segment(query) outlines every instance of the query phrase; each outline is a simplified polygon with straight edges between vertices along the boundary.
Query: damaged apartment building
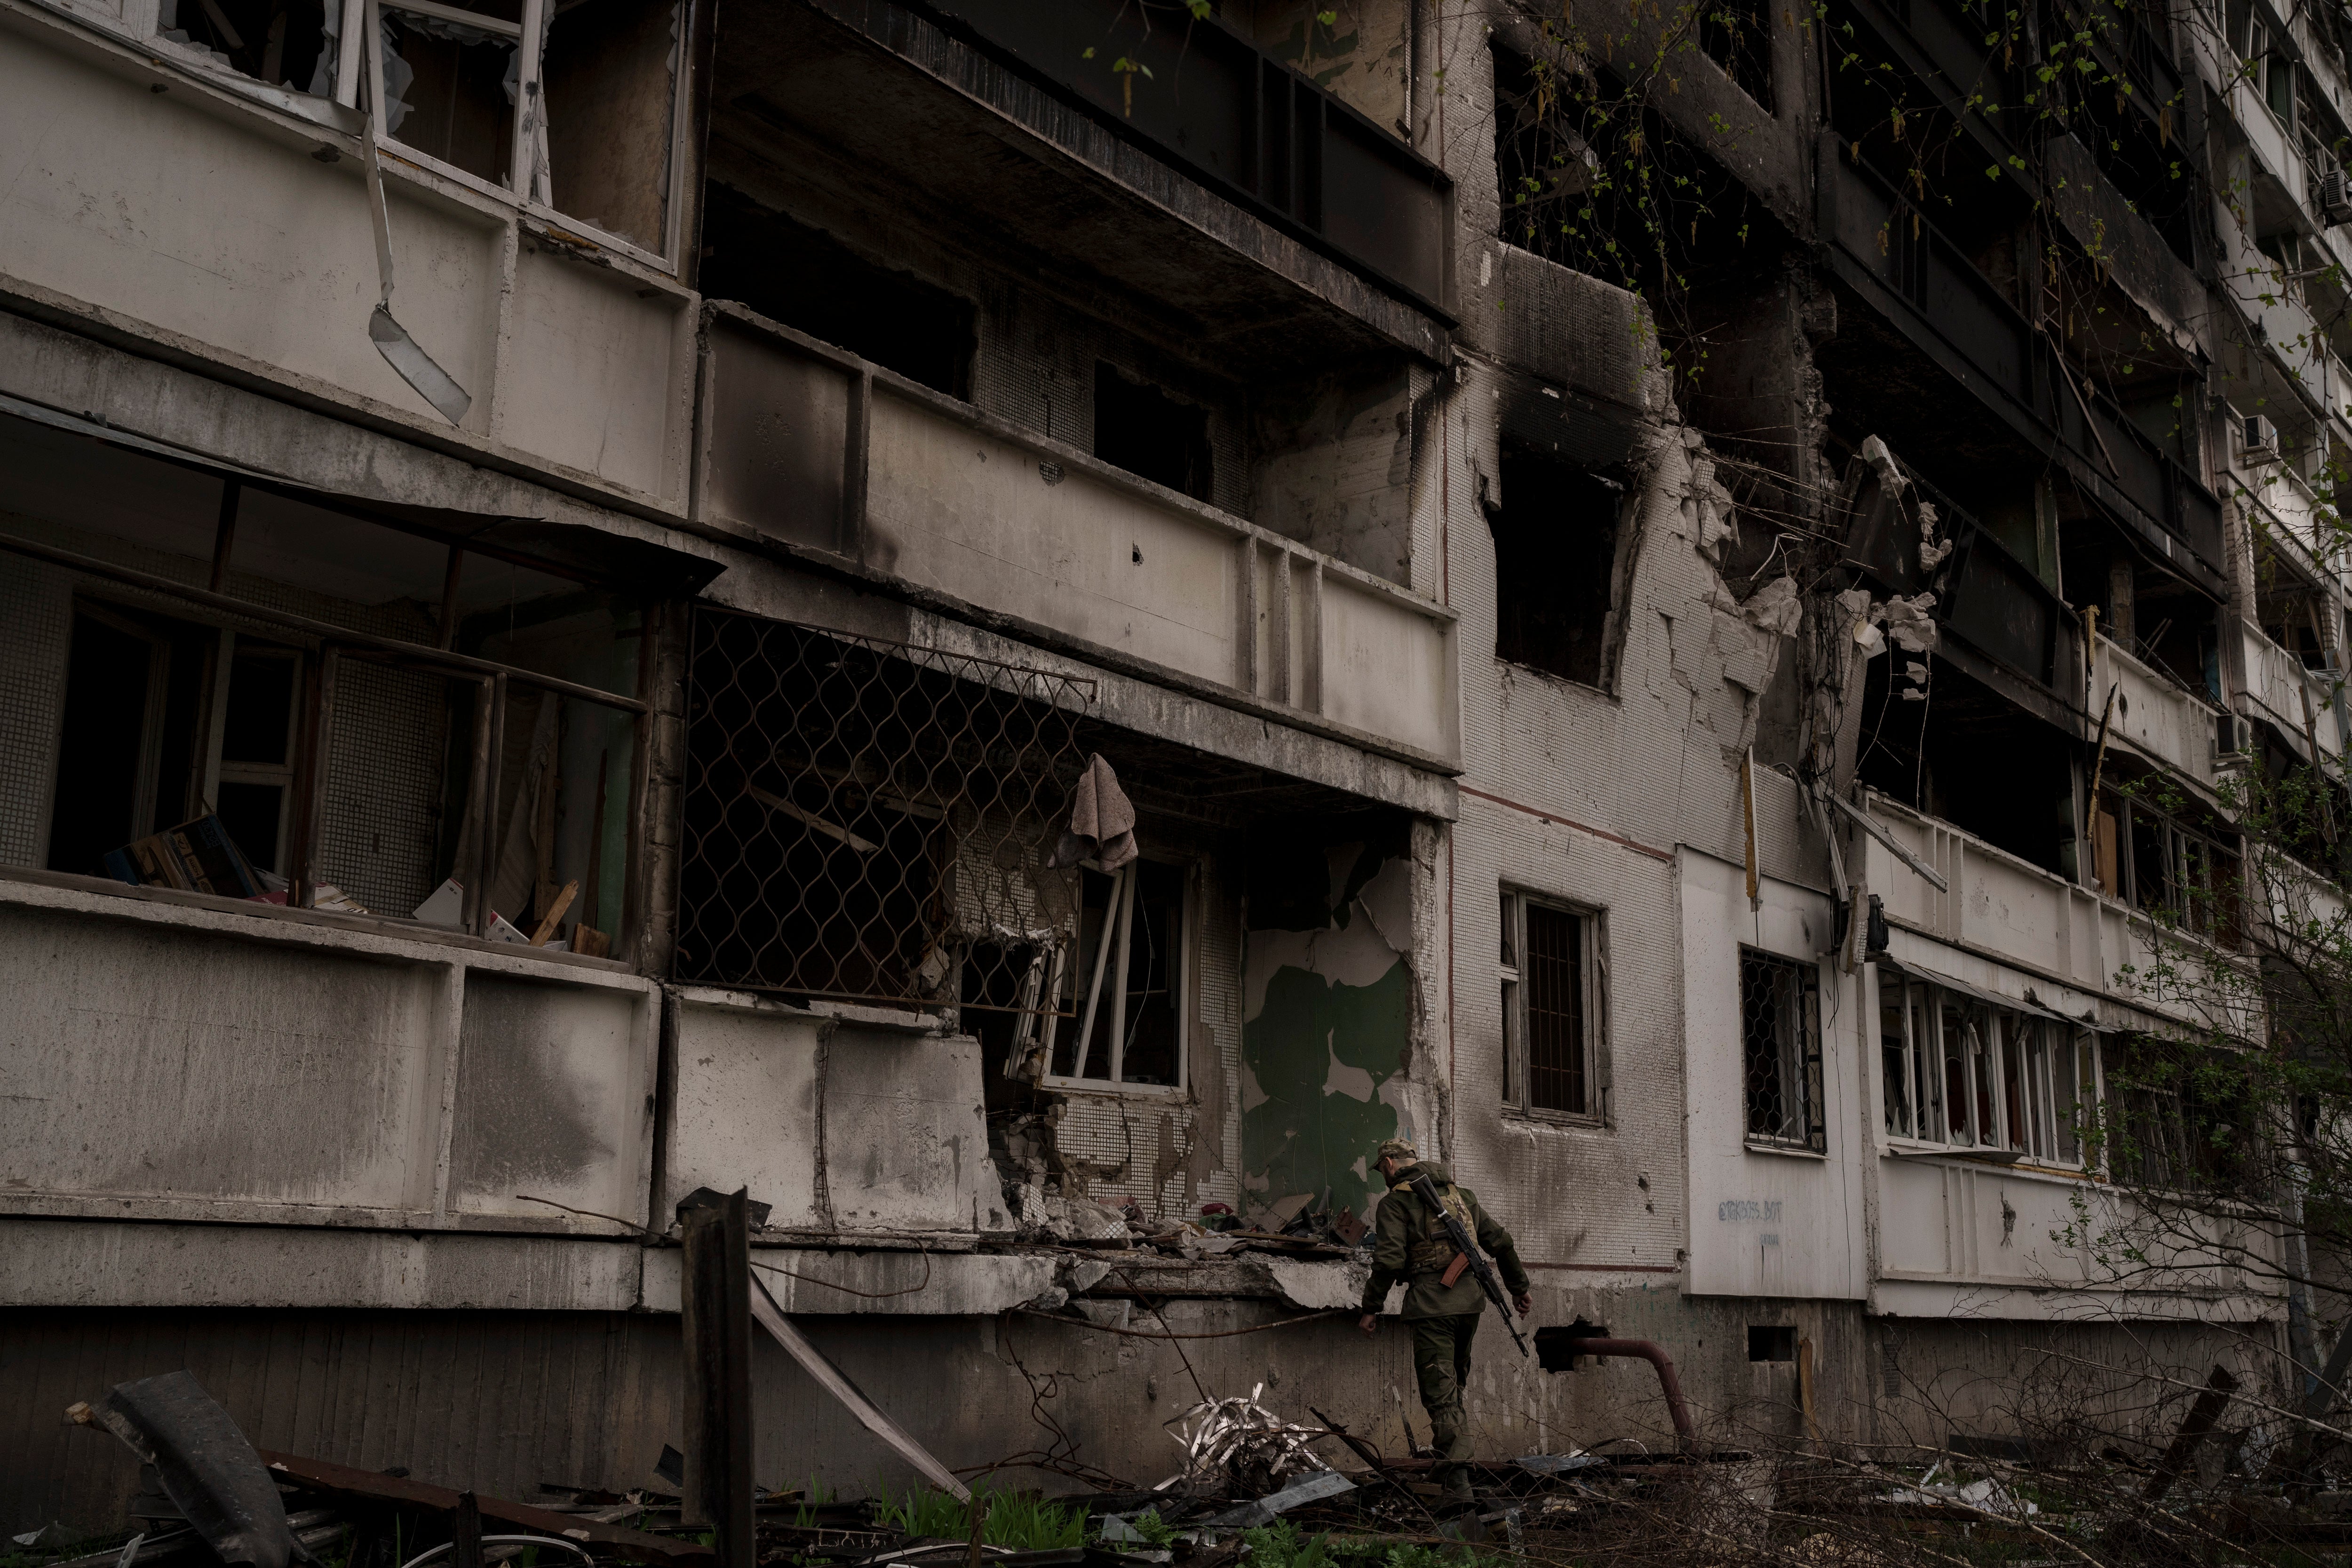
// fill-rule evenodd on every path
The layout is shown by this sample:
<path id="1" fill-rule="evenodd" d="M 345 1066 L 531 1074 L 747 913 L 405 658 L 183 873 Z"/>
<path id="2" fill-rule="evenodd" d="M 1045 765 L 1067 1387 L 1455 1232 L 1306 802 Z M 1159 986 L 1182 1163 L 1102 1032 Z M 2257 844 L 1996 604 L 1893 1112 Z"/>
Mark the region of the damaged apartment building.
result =
<path id="1" fill-rule="evenodd" d="M 1401 1453 L 1418 1422 L 1404 1334 L 1352 1328 L 1379 1140 L 1412 1136 L 1513 1230 L 1536 1282 L 1535 1361 L 1484 1347 L 1470 1399 L 1483 1455 L 1674 1433 L 1648 1367 L 1576 1355 L 1580 1337 L 1655 1340 L 1716 1429 L 1894 1441 L 1900 1399 L 1940 1388 L 1966 1430 L 1979 1370 L 2042 1332 L 2285 1335 L 2288 1302 L 2241 1285 L 2135 1294 L 2052 1240 L 2093 1172 L 2073 1131 L 2139 1036 L 2178 1022 L 2128 982 L 2155 911 L 2235 874 L 2216 781 L 2239 767 L 2340 769 L 2344 581 L 2323 550 L 2313 480 L 2349 431 L 2329 184 L 2346 65 L 2329 23 L 2254 0 L 2128 10 L 2098 45 L 2123 90 L 2056 129 L 1984 109 L 2077 28 L 2064 0 L 1986 20 L 1955 0 L 1690 10 L 1592 0 L 1577 34 L 1533 5 L 1266 0 L 0 0 L 0 1525 L 119 1525 L 138 1482 L 126 1452 L 58 1415 L 120 1381 L 188 1368 L 264 1447 L 523 1498 L 543 1482 L 630 1488 L 680 1436 L 678 1205 L 699 1188 L 749 1195 L 755 1267 L 784 1311 L 947 1465 L 1156 1480 L 1176 1466 L 1163 1426 L 1205 1394 L 1327 1412 Z M 1559 108 L 1566 81 L 1615 83 L 1709 196 L 1673 268 L 1596 268 L 1565 220 L 1610 166 Z M 756 1479 L 859 1487 L 900 1465 L 772 1344 L 759 1364 Z M 1913 179 L 1923 124 L 1966 181 Z M 1340 1246 L 1250 1247 L 1307 1219 Z M 2160 775 L 2187 805 L 2159 813 L 2125 786 Z"/>

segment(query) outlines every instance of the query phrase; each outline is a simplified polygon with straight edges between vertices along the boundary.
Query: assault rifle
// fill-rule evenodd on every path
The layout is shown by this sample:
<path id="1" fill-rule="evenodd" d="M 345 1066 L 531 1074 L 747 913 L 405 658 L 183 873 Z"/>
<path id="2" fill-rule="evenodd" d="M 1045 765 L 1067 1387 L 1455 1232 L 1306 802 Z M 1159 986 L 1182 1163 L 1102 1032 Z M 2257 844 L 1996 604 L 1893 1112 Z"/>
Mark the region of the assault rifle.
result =
<path id="1" fill-rule="evenodd" d="M 1413 1176 L 1410 1185 L 1440 1216 L 1447 1235 L 1457 1254 L 1456 1265 L 1448 1268 L 1444 1281 L 1450 1285 L 1459 1278 L 1459 1265 L 1465 1264 L 1476 1279 L 1486 1297 L 1501 1310 L 1507 1329 L 1524 1358 L 1529 1351 L 1513 1321 L 1512 1308 L 1490 1262 L 1480 1253 L 1475 1240 L 1458 1215 L 1444 1203 L 1430 1174 L 1424 1173 Z"/>

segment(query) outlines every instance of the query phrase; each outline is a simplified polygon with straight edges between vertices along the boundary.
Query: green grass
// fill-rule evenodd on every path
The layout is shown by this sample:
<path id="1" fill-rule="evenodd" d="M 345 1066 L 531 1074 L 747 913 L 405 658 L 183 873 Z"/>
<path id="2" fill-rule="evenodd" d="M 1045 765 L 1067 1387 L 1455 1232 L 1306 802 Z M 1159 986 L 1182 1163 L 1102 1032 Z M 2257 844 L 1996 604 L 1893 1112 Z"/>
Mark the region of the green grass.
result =
<path id="1" fill-rule="evenodd" d="M 803 1501 L 794 1513 L 793 1525 L 797 1528 L 809 1529 L 817 1527 L 818 1521 L 814 1509 L 831 1504 L 835 1499 L 831 1489 L 812 1476 L 802 1492 Z"/>
<path id="2" fill-rule="evenodd" d="M 1021 1552 L 1084 1546 L 1087 1516 L 1085 1509 L 1061 1506 L 1024 1493 L 978 1491 L 973 1502 L 989 1510 L 982 1535 L 984 1542 Z M 971 1507 L 945 1493 L 927 1489 L 910 1489 L 903 1498 L 894 1499 L 887 1489 L 878 1489 L 874 1510 L 877 1525 L 910 1535 L 963 1539 L 971 1533 Z"/>
<path id="3" fill-rule="evenodd" d="M 1404 1543 L 1384 1545 L 1374 1541 L 1331 1542 L 1326 1532 L 1305 1537 L 1290 1521 L 1277 1520 L 1271 1524 L 1242 1532 L 1249 1546 L 1249 1568 L 1512 1568 L 1509 1559 L 1462 1547 L 1439 1548 Z"/>

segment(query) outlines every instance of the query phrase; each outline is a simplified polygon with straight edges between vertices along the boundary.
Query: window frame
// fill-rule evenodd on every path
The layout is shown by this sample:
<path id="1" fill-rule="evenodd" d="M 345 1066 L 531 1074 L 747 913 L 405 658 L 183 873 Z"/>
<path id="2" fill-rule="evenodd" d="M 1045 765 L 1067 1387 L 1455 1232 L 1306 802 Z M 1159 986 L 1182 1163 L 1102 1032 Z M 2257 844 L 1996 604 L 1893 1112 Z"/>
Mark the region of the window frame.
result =
<path id="1" fill-rule="evenodd" d="M 546 37 L 557 9 L 546 0 L 523 0 L 523 16 L 518 25 L 486 16 L 480 22 L 487 32 L 517 28 L 520 62 L 509 132 L 514 153 L 506 180 L 488 180 L 408 145 L 382 128 L 380 107 L 371 107 L 371 118 L 388 153 L 387 174 L 399 173 L 401 164 L 456 184 L 569 236 L 576 236 L 675 279 L 682 277 L 686 175 L 691 119 L 692 39 L 709 0 L 678 0 L 682 16 L 667 134 L 664 234 L 656 250 L 531 197 L 531 147 L 522 130 L 525 110 L 545 97 L 542 72 Z M 212 80 L 226 75 L 282 94 L 285 89 L 219 66 L 203 49 L 162 37 L 160 0 L 128 0 L 119 16 L 86 12 L 73 0 L 62 0 L 97 26 L 156 59 Z M 392 0 L 320 0 L 341 15 L 332 100 L 346 109 L 359 109 L 359 80 L 375 76 L 374 51 L 362 48 L 381 8 L 436 13 Z M 452 9 L 451 0 L 438 0 L 439 10 Z M 371 105 L 378 105 L 381 95 L 371 90 Z"/>
<path id="2" fill-rule="evenodd" d="M 1599 1045 L 1604 1015 L 1601 994 L 1601 910 L 1507 883 L 1499 888 L 1502 940 L 1498 944 L 1497 973 L 1501 1016 L 1501 1110 L 1507 1116 L 1565 1126 L 1608 1126 L 1608 1089 L 1601 1075 Z M 1577 921 L 1578 1019 L 1585 1108 L 1576 1111 L 1532 1104 L 1526 1011 L 1527 911 L 1530 906 L 1570 917 Z"/>
<path id="3" fill-rule="evenodd" d="M 1793 957 L 1742 942 L 1738 947 L 1738 1010 L 1743 1096 L 1742 1138 L 1748 1149 L 1827 1158 L 1826 1085 L 1827 1071 L 1821 964 L 1818 960 Z M 1793 1042 L 1784 1038 L 1777 1043 L 1779 1078 L 1785 1085 L 1793 1079 L 1801 1098 L 1798 1134 L 1757 1130 L 1757 1088 L 1749 1064 L 1750 974 L 1762 968 L 1785 972 L 1799 988 L 1801 1037 Z"/>
<path id="4" fill-rule="evenodd" d="M 1117 872 L 1106 872 L 1096 858 L 1081 862 L 1082 869 L 1114 878 L 1110 897 L 1121 904 L 1118 916 L 1106 919 L 1100 943 L 1106 948 L 1117 942 L 1116 957 L 1104 953 L 1103 993 L 1094 1000 L 1096 1007 L 1109 1006 L 1114 1019 L 1124 1014 L 1136 878 L 1128 872 L 1146 863 L 1174 868 L 1180 876 L 1175 922 L 1177 937 L 1170 984 L 1175 1018 L 1175 1083 L 1130 1082 L 1123 1078 L 1125 1041 L 1113 1033 L 1108 1079 L 1081 1076 L 1094 1014 L 1087 994 L 1093 988 L 1093 955 L 1079 950 L 1074 939 L 1069 962 L 1052 966 L 1058 979 L 1070 983 L 1068 1025 L 1077 1043 L 1074 1061 L 1081 1074 L 1065 1075 L 1054 1071 L 1065 1017 L 1059 1008 L 1045 1016 L 1043 1047 L 1047 1068 L 1040 1086 L 1059 1090 L 1121 1095 L 1182 1096 L 1191 1094 L 1190 1061 L 1197 981 L 1201 966 L 1200 938 L 1201 864 L 1198 860 L 1145 855 Z"/>
<path id="5" fill-rule="evenodd" d="M 2084 1159 L 2082 1119 L 2099 1116 L 2105 1099 L 2097 1031 L 2014 1008 L 1998 1007 L 1931 983 L 1882 973 L 1879 982 L 1882 1050 L 1877 1124 L 1883 1147 L 2018 1158 L 2036 1167 L 2095 1173 Z M 1900 1059 L 1912 1115 L 1910 1131 L 1896 1131 L 1888 1125 L 1889 1058 Z M 1886 1016 L 1889 1006 L 1899 1006 L 1905 1026 L 1899 1049 L 1887 1044 Z M 1951 1125 L 1951 1067 L 1959 1067 L 1961 1126 Z M 1964 1034 L 1958 1042 L 1949 1038 L 1948 1015 L 1957 1016 Z M 1926 1090 L 1936 1088 L 1931 1111 Z"/>
<path id="6" fill-rule="evenodd" d="M 317 909 L 327 791 L 336 773 L 331 741 L 336 671 L 342 659 L 377 663 L 471 684 L 477 691 L 466 817 L 472 823 L 480 860 L 466 880 L 458 933 L 504 952 L 520 945 L 494 935 L 499 921 L 488 897 L 496 840 L 485 787 L 494 779 L 493 738 L 503 731 L 509 686 L 528 688 L 546 698 L 582 701 L 628 715 L 633 756 L 629 795 L 619 806 L 625 823 L 620 920 L 614 933 L 616 952 L 604 955 L 634 970 L 643 962 L 629 936 L 641 912 L 645 810 L 653 705 L 637 696 L 606 691 L 513 665 L 314 619 L 271 605 L 27 540 L 0 542 L 0 560 L 42 560 L 74 575 L 76 607 L 153 612 L 219 637 L 257 626 L 269 642 L 293 649 L 297 658 L 296 722 L 290 743 L 291 798 L 282 805 L 280 875 L 287 880 L 283 908 L 305 911 Z M 206 691 L 205 783 L 217 784 L 215 722 L 226 688 L 219 670 Z M 224 506 L 215 525 L 215 559 L 224 575 L 233 563 L 236 509 Z M 372 911 L 361 917 L 394 931 L 419 925 L 414 915 Z M 462 542 L 421 534 L 450 551 L 452 564 L 470 552 Z M 54 826 L 56 803 L 51 799 L 40 836 L 44 859 Z M 338 513 L 369 527 L 390 528 L 385 522 L 354 511 Z M 142 773 L 152 763 L 142 736 Z M 49 763 L 53 779 L 58 755 L 53 738 Z M 234 908 L 250 900 L 224 900 Z"/>

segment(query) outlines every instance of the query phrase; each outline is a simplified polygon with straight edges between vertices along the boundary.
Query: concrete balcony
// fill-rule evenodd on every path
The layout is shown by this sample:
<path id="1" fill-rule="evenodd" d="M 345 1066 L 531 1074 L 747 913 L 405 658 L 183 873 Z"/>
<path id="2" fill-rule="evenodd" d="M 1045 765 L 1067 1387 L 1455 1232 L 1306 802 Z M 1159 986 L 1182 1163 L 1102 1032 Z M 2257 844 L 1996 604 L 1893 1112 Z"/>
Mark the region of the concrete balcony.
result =
<path id="1" fill-rule="evenodd" d="M 202 896 L 129 889 L 94 879 L 18 871 L 0 879 L 0 989 L 9 996 L 9 1030 L 0 1047 L 0 1098 L 40 1110 L 0 1125 L 0 1215 L 436 1232 L 464 1230 L 619 1237 L 627 1227 L 551 1205 L 644 1223 L 652 1163 L 660 990 L 617 963 L 520 951 L 388 921 L 273 910 Z"/>
<path id="2" fill-rule="evenodd" d="M 2308 761 L 2314 738 L 2324 758 L 2342 757 L 2347 739 L 2340 677 L 2328 670 L 2315 670 L 2251 625 L 2242 628 L 2244 697 L 2253 712 L 2248 716 L 2263 719 Z"/>
<path id="3" fill-rule="evenodd" d="M 636 1247 L 559 1246 L 634 1237 L 637 1225 L 663 1228 L 677 1198 L 698 1185 L 744 1185 L 772 1208 L 772 1231 L 808 1237 L 919 1236 L 969 1249 L 974 1233 L 1008 1228 L 986 1147 L 978 1044 L 919 1016 L 845 1007 L 820 1013 L 721 992 L 679 991 L 678 1039 L 656 1133 L 661 988 L 617 963 L 524 950 L 375 917 L 324 915 L 19 869 L 0 878 L 0 986 L 10 998 L 10 1029 L 0 1044 L 0 1099 L 41 1108 L 0 1125 L 0 1217 L 90 1222 L 57 1237 L 151 1263 L 166 1301 L 305 1300 L 327 1280 L 332 1304 L 628 1306 L 638 1295 Z M 309 1259 L 319 1278 L 278 1282 L 252 1273 L 263 1257 Z M 47 1266 L 12 1278 L 2 1302 L 65 1288 Z M 173 1245 L 192 1221 L 208 1237 L 242 1227 L 246 1243 Z M 186 1260 L 214 1255 L 234 1261 L 233 1277 L 206 1283 Z M 299 1227 L 289 1239 L 257 1240 L 254 1227 Z M 119 1245 L 94 1229 L 123 1221 Z"/>
<path id="4" fill-rule="evenodd" d="M 1898 962 L 1906 931 L 2044 980 L 2041 1003 L 2076 1016 L 2101 1000 L 2112 1000 L 2142 1011 L 2162 1012 L 2122 973 L 2127 964 L 2143 973 L 2155 952 L 2153 931 L 2146 918 L 2094 890 L 2051 874 L 1956 828 L 1872 792 L 1865 807 L 1894 837 L 1947 880 L 1940 891 L 1874 840 L 1865 840 L 1863 877 L 1895 927 Z"/>
<path id="5" fill-rule="evenodd" d="M 452 426 L 387 366 L 368 335 L 378 271 L 357 137 L 243 95 L 156 56 L 37 12 L 16 11 L 0 47 L 0 143 L 48 150 L 12 183 L 0 231 L 0 295 L 10 311 L 89 333 L 166 363 L 202 362 L 215 378 L 453 452 L 489 468 L 542 473 L 579 493 L 656 514 L 677 511 L 688 478 L 684 408 L 693 366 L 691 299 L 668 265 L 623 246 L 550 232 L 553 216 L 485 182 L 391 153 L 383 160 L 397 285 L 392 307 L 399 321 L 473 398 L 462 426 Z"/>
<path id="6" fill-rule="evenodd" d="M 2126 652 L 2102 636 L 2094 663 L 2089 710 L 2095 716 L 2103 707 L 2111 685 L 2116 690 L 2116 707 L 2110 724 L 2111 737 L 2205 786 L 2214 784 L 2212 746 L 2220 709 Z"/>
<path id="7" fill-rule="evenodd" d="M 952 613 L 981 613 L 1024 637 L 1424 767 L 1451 773 L 1460 753 L 1452 611 L 1375 576 L 728 304 L 706 306 L 694 506 L 698 519 L 905 584 Z"/>

